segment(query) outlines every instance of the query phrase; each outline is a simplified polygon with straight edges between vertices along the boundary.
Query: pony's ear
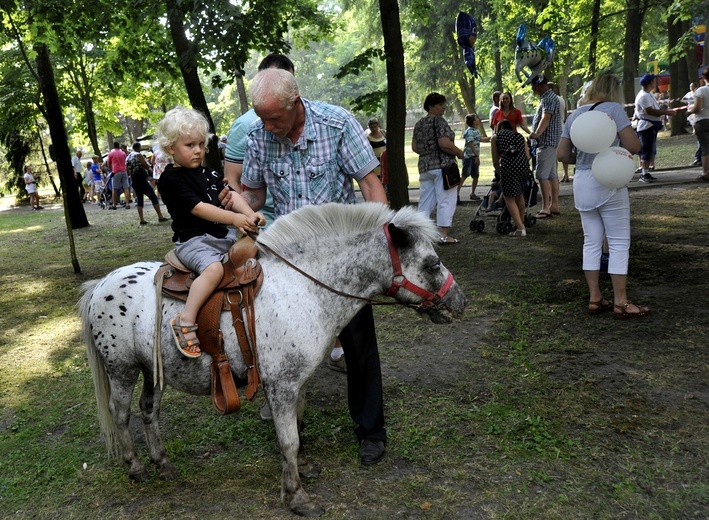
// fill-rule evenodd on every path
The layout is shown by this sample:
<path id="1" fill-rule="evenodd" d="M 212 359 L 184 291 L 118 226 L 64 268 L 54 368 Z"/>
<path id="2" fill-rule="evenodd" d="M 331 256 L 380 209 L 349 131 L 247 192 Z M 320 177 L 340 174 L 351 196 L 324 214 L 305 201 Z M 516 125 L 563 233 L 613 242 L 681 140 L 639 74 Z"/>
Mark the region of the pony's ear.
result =
<path id="1" fill-rule="evenodd" d="M 409 246 L 411 242 L 411 238 L 408 232 L 404 230 L 399 228 L 392 223 L 388 223 L 388 230 L 394 244 L 399 248 L 405 247 Z"/>

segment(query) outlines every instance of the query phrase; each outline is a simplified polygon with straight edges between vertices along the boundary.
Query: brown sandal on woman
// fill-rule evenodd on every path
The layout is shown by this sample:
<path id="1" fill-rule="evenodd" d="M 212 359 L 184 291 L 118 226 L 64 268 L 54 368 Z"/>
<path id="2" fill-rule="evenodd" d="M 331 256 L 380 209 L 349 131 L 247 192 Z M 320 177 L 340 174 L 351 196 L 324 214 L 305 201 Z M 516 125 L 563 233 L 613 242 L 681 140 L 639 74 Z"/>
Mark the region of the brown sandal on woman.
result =
<path id="1" fill-rule="evenodd" d="M 630 305 L 636 305 L 631 302 L 632 301 L 628 301 L 623 305 L 614 304 L 614 319 L 619 320 L 633 319 L 646 316 L 650 314 L 649 308 L 645 307 L 636 306 L 639 312 L 635 313 L 631 313 L 627 310 Z"/>
<path id="2" fill-rule="evenodd" d="M 603 298 L 601 300 L 595 301 L 589 301 L 588 307 L 588 311 L 590 315 L 596 315 L 603 312 L 613 309 L 613 303 Z"/>

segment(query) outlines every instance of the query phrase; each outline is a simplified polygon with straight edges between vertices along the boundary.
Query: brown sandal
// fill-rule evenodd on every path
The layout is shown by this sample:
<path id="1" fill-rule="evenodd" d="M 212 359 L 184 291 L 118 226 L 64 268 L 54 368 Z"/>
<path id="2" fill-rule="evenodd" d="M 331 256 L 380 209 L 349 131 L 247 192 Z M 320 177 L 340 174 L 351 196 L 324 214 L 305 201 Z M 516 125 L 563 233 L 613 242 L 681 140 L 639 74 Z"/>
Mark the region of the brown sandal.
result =
<path id="1" fill-rule="evenodd" d="M 199 326 L 195 325 L 185 326 L 181 324 L 181 315 L 179 314 L 171 321 L 171 329 L 178 349 L 186 358 L 197 358 L 201 356 L 200 344 L 199 339 L 187 340 L 184 335 L 190 332 L 197 332 Z M 186 348 L 196 348 L 196 351 L 190 351 Z"/>
<path id="2" fill-rule="evenodd" d="M 627 310 L 630 305 L 635 305 L 629 300 L 623 305 L 614 304 L 614 319 L 619 320 L 633 319 L 646 316 L 650 314 L 649 308 L 645 307 L 636 306 L 639 312 L 635 313 L 631 313 L 627 311 Z"/>
<path id="3" fill-rule="evenodd" d="M 613 304 L 609 300 L 603 299 L 596 301 L 589 301 L 588 311 L 590 315 L 596 315 L 603 312 L 613 309 Z"/>

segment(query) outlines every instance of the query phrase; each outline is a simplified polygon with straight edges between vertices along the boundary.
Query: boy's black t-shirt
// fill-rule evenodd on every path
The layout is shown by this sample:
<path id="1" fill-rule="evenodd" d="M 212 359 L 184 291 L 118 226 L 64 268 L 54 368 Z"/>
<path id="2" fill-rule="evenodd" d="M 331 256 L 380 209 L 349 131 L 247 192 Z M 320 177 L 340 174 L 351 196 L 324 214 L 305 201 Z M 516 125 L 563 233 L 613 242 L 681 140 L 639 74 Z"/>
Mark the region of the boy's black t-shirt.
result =
<path id="1" fill-rule="evenodd" d="M 228 227 L 222 223 L 210 222 L 191 214 L 191 210 L 201 202 L 220 207 L 218 195 L 224 187 L 222 174 L 204 167 L 194 169 L 179 167 L 169 163 L 158 180 L 158 190 L 163 201 L 166 205 L 172 219 L 173 241 L 184 242 L 194 237 L 209 234 L 218 238 L 227 237 Z"/>

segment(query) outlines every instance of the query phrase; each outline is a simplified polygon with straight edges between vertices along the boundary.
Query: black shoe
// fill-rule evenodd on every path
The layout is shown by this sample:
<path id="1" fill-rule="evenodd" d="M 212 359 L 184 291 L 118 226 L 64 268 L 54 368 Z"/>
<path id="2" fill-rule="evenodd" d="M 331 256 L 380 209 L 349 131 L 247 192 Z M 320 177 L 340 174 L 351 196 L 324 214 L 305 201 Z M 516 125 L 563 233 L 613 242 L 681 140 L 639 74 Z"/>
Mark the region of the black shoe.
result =
<path id="1" fill-rule="evenodd" d="M 657 180 L 657 178 L 653 176 L 649 173 L 648 172 L 645 176 L 645 177 L 653 182 Z"/>
<path id="2" fill-rule="evenodd" d="M 361 443 L 359 451 L 360 460 L 363 465 L 374 465 L 381 461 L 386 453 L 384 441 L 376 441 L 369 439 L 364 439 Z"/>
<path id="3" fill-rule="evenodd" d="M 688 165 L 690 167 L 694 167 L 701 166 L 701 160 L 697 159 L 696 158 L 693 162 Z"/>
<path id="4" fill-rule="evenodd" d="M 640 182 L 647 183 L 653 183 L 654 181 L 654 179 L 648 174 L 646 175 L 641 175 L 639 179 Z"/>
<path id="5" fill-rule="evenodd" d="M 167 218 L 162 217 L 164 218 L 159 218 L 158 222 L 163 223 L 161 222 L 165 222 L 171 219 Z"/>
<path id="6" fill-rule="evenodd" d="M 140 221 L 140 224 L 141 226 L 148 225 L 148 222 L 146 221 Z"/>

